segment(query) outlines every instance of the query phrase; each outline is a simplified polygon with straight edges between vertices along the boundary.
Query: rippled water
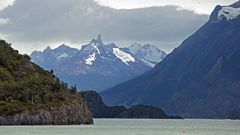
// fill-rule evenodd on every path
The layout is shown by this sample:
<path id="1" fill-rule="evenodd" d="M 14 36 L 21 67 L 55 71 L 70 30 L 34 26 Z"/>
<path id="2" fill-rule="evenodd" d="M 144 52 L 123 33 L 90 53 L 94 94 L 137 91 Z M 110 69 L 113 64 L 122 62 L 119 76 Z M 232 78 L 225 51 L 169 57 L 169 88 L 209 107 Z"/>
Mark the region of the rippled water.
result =
<path id="1" fill-rule="evenodd" d="M 123 119 L 94 119 L 95 124 L 86 126 L 82 125 L 78 126 L 10 126 L 6 126 L 0 127 L 0 135 L 240 135 L 240 121 L 222 120 L 145 120 Z"/>

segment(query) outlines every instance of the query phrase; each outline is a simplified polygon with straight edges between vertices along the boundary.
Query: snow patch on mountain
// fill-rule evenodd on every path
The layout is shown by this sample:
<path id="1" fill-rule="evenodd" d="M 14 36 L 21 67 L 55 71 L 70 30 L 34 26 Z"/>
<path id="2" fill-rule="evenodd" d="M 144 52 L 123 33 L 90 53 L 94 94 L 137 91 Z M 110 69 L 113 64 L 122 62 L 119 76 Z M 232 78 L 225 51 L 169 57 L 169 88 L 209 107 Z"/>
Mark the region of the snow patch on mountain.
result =
<path id="1" fill-rule="evenodd" d="M 135 43 L 129 47 L 131 53 L 135 55 L 145 63 L 148 62 L 147 66 L 150 62 L 152 66 L 154 64 L 156 64 L 160 62 L 165 58 L 167 54 L 163 51 L 156 47 L 157 46 L 146 44 L 147 45 L 143 45 L 136 43 Z"/>
<path id="2" fill-rule="evenodd" d="M 97 50 L 98 54 L 101 54 L 100 51 L 96 45 L 92 46 Z"/>
<path id="3" fill-rule="evenodd" d="M 155 64 L 152 63 L 144 59 L 141 59 L 145 64 L 153 68 L 154 66 L 155 68 Z"/>
<path id="4" fill-rule="evenodd" d="M 57 57 L 57 60 L 61 60 L 65 58 L 69 57 L 69 55 L 65 53 L 62 54 Z"/>
<path id="5" fill-rule="evenodd" d="M 135 62 L 135 59 L 129 54 L 120 50 L 119 48 L 113 48 L 113 52 L 115 55 L 117 57 L 123 62 L 127 65 L 129 65 L 128 62 Z"/>
<path id="6" fill-rule="evenodd" d="M 85 61 L 85 64 L 90 65 L 94 64 L 93 63 L 96 59 L 96 54 L 94 53 L 88 57 Z"/>
<path id="7" fill-rule="evenodd" d="M 232 20 L 237 18 L 240 14 L 240 8 L 236 8 L 227 6 L 228 7 L 222 7 L 222 8 L 218 13 L 219 20 L 220 18 L 221 20 L 224 16 L 227 20 Z"/>

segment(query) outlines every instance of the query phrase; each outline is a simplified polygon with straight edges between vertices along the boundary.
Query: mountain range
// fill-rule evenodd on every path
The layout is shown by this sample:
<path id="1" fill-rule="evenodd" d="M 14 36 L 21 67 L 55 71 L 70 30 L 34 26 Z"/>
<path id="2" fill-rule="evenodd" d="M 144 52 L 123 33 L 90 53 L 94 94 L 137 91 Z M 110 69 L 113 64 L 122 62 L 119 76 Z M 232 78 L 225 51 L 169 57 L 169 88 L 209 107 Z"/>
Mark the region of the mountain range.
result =
<path id="1" fill-rule="evenodd" d="M 58 76 L 64 81 L 70 84 L 76 84 L 77 88 L 81 90 L 95 90 L 100 91 L 106 89 L 123 82 L 131 79 L 149 70 L 162 60 L 167 54 L 156 47 L 152 45 L 141 45 L 136 43 L 128 48 L 120 48 L 113 43 L 109 44 L 104 44 L 100 34 L 96 39 L 91 40 L 91 42 L 87 44 L 82 46 L 80 50 L 64 45 L 62 45 L 55 49 L 47 48 L 43 51 L 37 51 L 33 52 L 30 56 L 33 62 L 39 65 L 48 70 L 53 70 L 57 76 Z"/>
<path id="2" fill-rule="evenodd" d="M 101 93 L 105 102 L 109 105 L 120 105 L 131 106 L 137 104 L 144 104 L 157 106 L 162 108 L 167 111 L 167 113 L 180 115 L 185 117 L 196 118 L 227 118 L 227 115 L 239 107 L 240 99 L 240 49 L 240 1 L 239 1 L 229 6 L 217 6 L 212 13 L 208 22 L 201 27 L 198 31 L 188 38 L 177 48 L 160 63 L 151 70 L 140 76 L 109 89 Z"/>

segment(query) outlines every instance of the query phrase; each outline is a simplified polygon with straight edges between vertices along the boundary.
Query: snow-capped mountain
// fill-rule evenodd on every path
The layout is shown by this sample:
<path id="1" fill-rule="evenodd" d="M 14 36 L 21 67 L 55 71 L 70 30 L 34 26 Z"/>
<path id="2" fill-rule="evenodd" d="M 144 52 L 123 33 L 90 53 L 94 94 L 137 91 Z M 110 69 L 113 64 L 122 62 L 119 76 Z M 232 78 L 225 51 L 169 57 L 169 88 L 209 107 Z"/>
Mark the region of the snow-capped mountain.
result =
<path id="1" fill-rule="evenodd" d="M 239 18 L 240 14 L 240 1 L 237 2 L 231 5 L 227 6 L 219 6 L 221 5 L 216 6 L 216 7 L 212 14 L 210 18 L 210 22 L 213 23 L 217 23 L 223 20 L 225 20 L 229 22 L 231 22 Z"/>
<path id="2" fill-rule="evenodd" d="M 78 88 L 84 90 L 88 90 L 92 89 L 100 91 L 133 78 L 151 69 L 156 63 L 156 61 L 161 61 L 162 57 L 155 53 L 160 51 L 159 50 L 155 51 L 153 47 L 149 46 L 147 47 L 152 49 L 152 51 L 146 51 L 142 57 L 140 53 L 133 53 L 132 49 L 126 48 L 120 48 L 113 43 L 109 44 L 104 44 L 100 34 L 97 39 L 93 39 L 87 44 L 82 46 L 80 50 L 76 49 L 63 45 L 55 49 L 47 48 L 43 51 L 36 51 L 31 54 L 32 61 L 40 65 L 48 70 L 53 69 L 55 73 L 63 80 L 67 82 L 71 85 L 76 84 Z M 152 59 L 148 59 L 148 56 L 154 56 L 146 53 L 154 52 L 155 56 L 159 56 L 159 60 L 152 61 Z M 145 48 L 142 45 L 140 50 L 136 50 L 136 52 L 139 52 Z"/>
<path id="3" fill-rule="evenodd" d="M 229 6 L 217 6 L 211 15 L 210 19 L 201 28 L 188 38 L 177 48 L 160 63 L 151 70 L 145 74 L 107 90 L 101 93 L 106 104 L 111 105 L 122 105 L 131 106 L 137 104 L 147 104 L 161 107 L 169 113 L 192 118 L 227 118 L 234 110 L 238 110 L 240 101 L 240 29 L 240 0 L 236 3 Z"/>
<path id="4" fill-rule="evenodd" d="M 240 2 L 238 2 L 230 6 L 222 6 L 222 8 L 218 13 L 219 20 L 220 19 L 227 18 L 225 19 L 230 20 L 237 19 L 239 17 L 240 13 Z"/>
<path id="5" fill-rule="evenodd" d="M 152 67 L 153 67 L 157 64 L 161 62 L 167 55 L 165 52 L 160 50 L 160 49 L 153 45 L 148 44 L 144 45 L 138 44 L 139 43 L 136 43 L 132 44 L 129 48 L 131 53 L 135 55 L 144 62 Z"/>

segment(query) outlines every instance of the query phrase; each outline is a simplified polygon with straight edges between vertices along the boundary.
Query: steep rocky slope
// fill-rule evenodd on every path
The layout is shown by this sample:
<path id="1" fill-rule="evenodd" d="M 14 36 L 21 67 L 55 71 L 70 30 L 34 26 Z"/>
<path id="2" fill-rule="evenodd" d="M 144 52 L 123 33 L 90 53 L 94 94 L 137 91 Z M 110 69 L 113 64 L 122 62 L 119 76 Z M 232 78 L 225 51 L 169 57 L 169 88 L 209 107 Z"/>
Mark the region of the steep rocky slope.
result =
<path id="1" fill-rule="evenodd" d="M 195 33 L 187 39 L 152 70 L 132 80 L 119 85 L 101 93 L 105 102 L 111 105 L 122 105 L 131 106 L 135 104 L 149 104 L 161 107 L 171 114 L 176 114 L 187 117 L 202 118 L 226 118 L 228 113 L 239 106 L 240 98 L 240 61 L 239 63 L 240 55 L 240 9 L 240 0 L 236 3 L 229 6 L 217 6 L 213 12 L 208 22 Z"/>

